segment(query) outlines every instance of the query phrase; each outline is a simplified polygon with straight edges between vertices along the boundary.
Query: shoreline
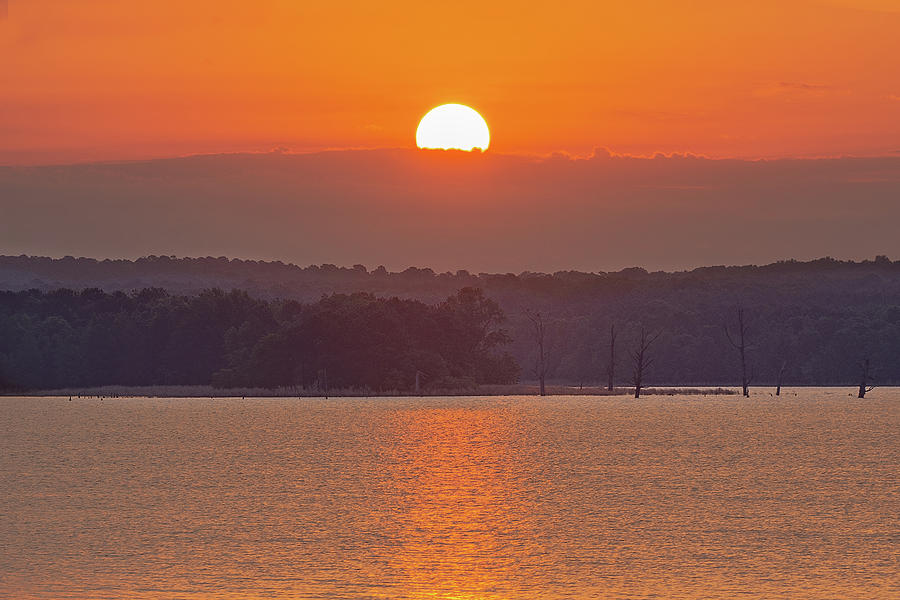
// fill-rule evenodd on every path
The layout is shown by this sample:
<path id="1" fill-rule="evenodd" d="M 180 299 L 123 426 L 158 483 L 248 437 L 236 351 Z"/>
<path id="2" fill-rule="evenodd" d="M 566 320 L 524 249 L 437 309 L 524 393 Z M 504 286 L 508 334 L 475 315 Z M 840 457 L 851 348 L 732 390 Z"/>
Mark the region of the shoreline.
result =
<path id="1" fill-rule="evenodd" d="M 268 388 L 216 388 L 200 385 L 178 386 L 102 386 L 1 392 L 0 397 L 19 397 L 124 398 L 331 398 L 386 398 L 409 397 L 433 398 L 442 397 L 470 397 L 539 396 L 537 385 L 525 384 L 510 385 L 484 385 L 469 389 L 438 389 L 424 390 L 419 393 L 397 390 L 377 391 L 340 388 L 329 390 L 327 395 L 315 389 Z M 717 386 L 654 386 L 643 388 L 641 396 L 742 396 L 739 387 Z M 634 387 L 617 387 L 611 392 L 604 386 L 577 386 L 547 385 L 547 396 L 587 396 L 600 397 L 613 396 L 632 397 Z M 774 395 L 775 386 L 760 386 L 751 390 L 751 395 Z M 849 386 L 791 386 L 804 388 L 819 387 L 839 389 L 853 387 Z M 782 387 L 782 395 L 787 395 L 790 388 Z"/>

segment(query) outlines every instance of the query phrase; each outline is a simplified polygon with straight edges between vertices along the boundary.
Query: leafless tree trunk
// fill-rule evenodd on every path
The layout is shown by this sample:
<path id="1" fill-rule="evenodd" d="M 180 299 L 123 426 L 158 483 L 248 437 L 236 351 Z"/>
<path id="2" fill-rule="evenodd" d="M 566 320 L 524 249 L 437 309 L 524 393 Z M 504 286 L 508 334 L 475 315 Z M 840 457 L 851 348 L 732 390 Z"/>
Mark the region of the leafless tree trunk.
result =
<path id="1" fill-rule="evenodd" d="M 659 337 L 661 332 L 648 336 L 644 328 L 642 326 L 639 347 L 631 353 L 632 365 L 633 367 L 632 380 L 635 390 L 634 398 L 639 398 L 643 384 L 645 374 L 652 365 L 655 360 L 648 356 L 648 351 L 653 342 Z"/>
<path id="2" fill-rule="evenodd" d="M 861 369 L 860 372 L 860 381 L 858 391 L 858 398 L 865 398 L 865 394 L 873 390 L 876 386 L 868 384 L 870 377 L 870 360 L 867 356 L 860 364 Z"/>
<path id="3" fill-rule="evenodd" d="M 319 373 L 318 386 L 320 390 L 326 399 L 328 398 L 328 388 L 327 369 L 323 368 Z"/>
<path id="4" fill-rule="evenodd" d="M 615 355 L 616 333 L 614 324 L 611 324 L 610 329 L 610 350 L 609 361 L 607 369 L 608 381 L 607 390 L 612 392 L 614 388 L 615 362 Z"/>
<path id="5" fill-rule="evenodd" d="M 545 379 L 546 371 L 545 348 L 545 328 L 543 319 L 540 312 L 533 313 L 526 310 L 526 314 L 532 324 L 535 338 L 538 348 L 537 362 L 535 370 L 539 381 L 540 393 L 541 397 L 546 395 Z"/>
<path id="6" fill-rule="evenodd" d="M 724 329 L 729 342 L 733 347 L 739 351 L 741 363 L 742 377 L 742 392 L 745 397 L 749 397 L 749 391 L 750 377 L 748 374 L 746 353 L 749 348 L 747 341 L 747 330 L 745 321 L 743 308 L 739 307 L 737 310 L 738 322 L 738 331 L 733 338 L 726 324 Z"/>
<path id="7" fill-rule="evenodd" d="M 786 369 L 787 361 L 783 361 L 778 374 L 776 391 L 775 395 L 780 396 L 783 380 L 784 373 Z"/>

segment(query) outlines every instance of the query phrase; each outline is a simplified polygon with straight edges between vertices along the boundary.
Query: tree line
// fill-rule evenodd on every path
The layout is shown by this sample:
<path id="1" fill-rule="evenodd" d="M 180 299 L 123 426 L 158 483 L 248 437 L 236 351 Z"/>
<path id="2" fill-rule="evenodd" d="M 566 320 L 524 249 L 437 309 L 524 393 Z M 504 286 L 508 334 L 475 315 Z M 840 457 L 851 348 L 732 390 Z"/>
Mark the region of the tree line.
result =
<path id="1" fill-rule="evenodd" d="M 363 267 L 343 268 L 327 265 L 304 267 L 275 263 L 206 258 L 150 257 L 133 261 L 0 257 L 0 287 L 20 290 L 32 285 L 48 292 L 67 285 L 80 289 L 94 287 L 127 292 L 136 286 L 165 287 L 173 297 L 192 298 L 201 294 L 200 286 L 244 289 L 250 298 L 264 300 L 274 308 L 292 300 L 309 307 L 332 295 L 351 297 L 361 291 L 378 298 L 400 298 L 437 306 L 462 288 L 479 288 L 502 309 L 507 342 L 502 347 L 521 368 L 521 380 L 570 385 L 634 386 L 632 352 L 639 348 L 642 328 L 649 339 L 658 333 L 646 353 L 649 364 L 642 371 L 642 384 L 702 386 L 734 385 L 738 387 L 796 385 L 857 385 L 865 378 L 867 386 L 900 384 L 900 262 L 881 257 L 859 262 L 822 259 L 808 262 L 786 261 L 763 266 L 706 267 L 684 272 L 650 272 L 637 268 L 605 273 L 576 272 L 501 274 L 442 273 L 412 268 L 396 273 Z M 246 368 L 223 361 L 213 373 L 231 368 L 217 377 L 219 382 L 246 380 Z M 423 385 L 435 380 L 424 368 L 418 376 Z M 535 342 L 535 329 L 543 331 L 543 345 Z M 304 366 L 304 381 L 316 376 Z M 332 368 L 325 367 L 330 380 L 337 376 Z M 741 317 L 744 321 L 744 342 L 741 338 Z M 176 372 L 183 367 L 175 365 L 166 372 Z M 608 360 L 612 344 L 615 358 Z"/>
<path id="2" fill-rule="evenodd" d="M 518 365 L 502 348 L 508 341 L 501 309 L 478 289 L 465 288 L 440 303 L 431 305 L 415 300 L 377 297 L 364 293 L 332 295 L 311 303 L 254 298 L 242 291 L 207 290 L 195 296 L 173 295 L 161 289 L 146 289 L 133 293 L 107 293 L 98 289 L 9 292 L 0 292 L 0 387 L 8 390 L 45 389 L 110 385 L 212 385 L 220 387 L 281 387 L 350 388 L 375 392 L 466 387 L 484 383 L 512 383 L 518 379 Z"/>

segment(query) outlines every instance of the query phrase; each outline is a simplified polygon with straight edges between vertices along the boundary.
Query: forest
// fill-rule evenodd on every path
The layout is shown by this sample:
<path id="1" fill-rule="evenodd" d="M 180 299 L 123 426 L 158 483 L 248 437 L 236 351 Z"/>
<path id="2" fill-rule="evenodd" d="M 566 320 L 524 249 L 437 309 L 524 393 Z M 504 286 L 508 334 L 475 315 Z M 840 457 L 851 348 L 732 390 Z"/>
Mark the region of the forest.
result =
<path id="1" fill-rule="evenodd" d="M 218 385 L 317 385 L 326 371 L 330 385 L 412 390 L 417 370 L 423 386 L 538 380 L 541 371 L 549 382 L 566 385 L 607 385 L 611 368 L 615 385 L 629 385 L 641 329 L 655 337 L 645 381 L 653 385 L 723 385 L 739 387 L 745 375 L 751 385 L 857 385 L 864 362 L 869 360 L 871 381 L 878 385 L 900 384 L 900 262 L 883 257 L 857 262 L 825 258 L 807 262 L 787 261 L 760 266 L 716 266 L 671 273 L 632 268 L 614 272 L 576 272 L 500 274 L 438 273 L 424 267 L 389 273 L 385 268 L 310 266 L 219 258 L 146 257 L 135 261 L 24 257 L 0 257 L 0 289 L 6 289 L 0 308 L 0 375 L 11 385 L 48 388 L 65 383 L 214 383 Z M 459 303 L 482 306 L 476 313 L 491 316 L 487 346 L 477 351 L 458 328 L 479 328 L 461 317 L 450 319 Z M 738 351 L 726 333 L 737 334 L 739 310 L 745 321 L 745 374 Z M 543 326 L 543 362 L 540 357 L 532 318 L 539 313 Z M 611 330 L 615 333 L 615 351 L 611 359 Z M 480 299 L 463 302 L 459 295 Z"/>
<path id="2" fill-rule="evenodd" d="M 501 351 L 508 338 L 501 326 L 502 312 L 478 289 L 466 288 L 436 306 L 412 300 L 384 299 L 363 293 L 333 295 L 308 304 L 254 299 L 244 292 L 211 289 L 194 296 L 171 295 L 162 289 L 146 289 L 130 294 L 89 289 L 78 292 L 68 289 L 52 291 L 0 292 L 0 385 L 7 390 L 51 389 L 108 385 L 213 385 L 217 387 L 315 388 L 326 394 L 329 387 L 380 392 L 413 390 L 418 377 L 423 388 L 469 388 L 482 383 L 511 383 L 519 377 L 514 359 Z"/>

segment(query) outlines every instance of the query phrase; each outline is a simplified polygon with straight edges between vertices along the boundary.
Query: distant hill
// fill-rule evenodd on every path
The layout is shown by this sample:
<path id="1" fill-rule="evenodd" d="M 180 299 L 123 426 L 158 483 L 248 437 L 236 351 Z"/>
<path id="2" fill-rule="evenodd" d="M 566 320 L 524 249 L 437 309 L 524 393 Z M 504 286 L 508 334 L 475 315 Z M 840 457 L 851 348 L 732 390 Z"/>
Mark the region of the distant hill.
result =
<path id="1" fill-rule="evenodd" d="M 363 267 L 309 266 L 219 258 L 146 257 L 135 261 L 1 256 L 0 261 L 0 288 L 8 290 L 86 288 L 130 292 L 153 287 L 191 296 L 209 288 L 240 289 L 262 299 L 291 299 L 310 303 L 333 293 L 367 292 L 382 297 L 401 297 L 436 304 L 465 287 L 478 287 L 501 305 L 512 340 L 508 348 L 521 367 L 522 379 L 534 379 L 535 346 L 526 311 L 541 311 L 547 323 L 548 379 L 571 384 L 604 382 L 608 362 L 609 328 L 614 324 L 618 332 L 617 382 L 628 383 L 630 368 L 626 357 L 641 326 L 663 332 L 654 349 L 656 360 L 649 378 L 653 384 L 735 384 L 739 379 L 736 354 L 724 335 L 724 325 L 733 323 L 737 306 L 743 306 L 750 321 L 751 361 L 755 384 L 772 384 L 785 363 L 785 384 L 853 384 L 856 380 L 861 359 L 871 358 L 877 384 L 900 383 L 900 262 L 883 257 L 857 263 L 826 258 L 808 262 L 785 261 L 762 266 L 706 267 L 684 272 L 648 272 L 638 267 L 610 273 L 575 272 L 502 274 L 436 273 L 426 268 L 413 268 L 397 273 Z"/>

